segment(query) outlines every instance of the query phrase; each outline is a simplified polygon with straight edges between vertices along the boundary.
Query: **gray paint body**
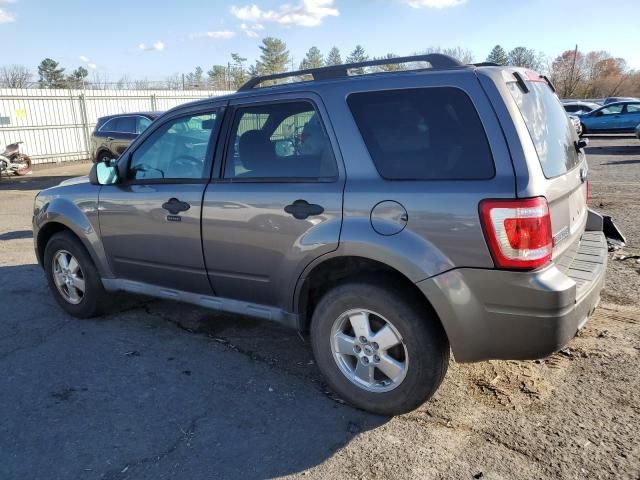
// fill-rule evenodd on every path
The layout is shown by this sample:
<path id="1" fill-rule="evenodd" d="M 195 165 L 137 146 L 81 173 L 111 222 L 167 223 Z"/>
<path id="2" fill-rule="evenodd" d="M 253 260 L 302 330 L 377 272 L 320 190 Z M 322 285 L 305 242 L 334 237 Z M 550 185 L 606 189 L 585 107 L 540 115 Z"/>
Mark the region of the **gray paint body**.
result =
<path id="1" fill-rule="evenodd" d="M 527 128 L 504 83 L 505 68 L 484 67 L 385 74 L 260 89 L 182 106 L 164 114 L 127 149 L 117 166 L 124 175 L 129 154 L 167 120 L 181 114 L 218 110 L 222 119 L 209 148 L 210 179 L 188 183 L 129 183 L 99 187 L 85 182 L 42 191 L 35 200 L 34 238 L 38 246 L 39 231 L 56 221 L 72 230 L 82 241 L 96 263 L 106 289 L 132 291 L 277 320 L 296 327 L 305 324 L 298 316 L 302 285 L 313 268 L 335 257 L 354 256 L 378 261 L 400 272 L 420 289 L 439 315 L 457 358 L 463 362 L 494 358 L 530 358 L 548 354 L 573 335 L 597 302 L 604 277 L 603 262 L 594 264 L 588 293 L 578 299 L 575 279 L 555 265 L 574 261 L 587 221 L 586 205 L 576 200 L 584 191 L 579 172 L 587 163 L 553 180 L 545 179 Z M 384 181 L 376 170 L 345 100 L 354 92 L 449 85 L 467 93 L 475 107 L 486 132 L 495 165 L 495 177 L 486 181 Z M 336 182 L 283 183 L 271 182 L 233 182 L 222 179 L 220 166 L 225 135 L 233 106 L 290 99 L 312 100 L 322 118 L 333 147 L 339 173 Z M 542 196 L 549 200 L 554 233 L 573 220 L 571 235 L 554 248 L 553 264 L 535 272 L 512 272 L 496 270 L 479 222 L 478 205 L 482 199 Z M 322 214 L 301 221 L 284 212 L 284 206 L 300 199 L 325 207 Z M 173 196 L 192 205 L 179 222 L 168 222 L 161 204 Z"/>

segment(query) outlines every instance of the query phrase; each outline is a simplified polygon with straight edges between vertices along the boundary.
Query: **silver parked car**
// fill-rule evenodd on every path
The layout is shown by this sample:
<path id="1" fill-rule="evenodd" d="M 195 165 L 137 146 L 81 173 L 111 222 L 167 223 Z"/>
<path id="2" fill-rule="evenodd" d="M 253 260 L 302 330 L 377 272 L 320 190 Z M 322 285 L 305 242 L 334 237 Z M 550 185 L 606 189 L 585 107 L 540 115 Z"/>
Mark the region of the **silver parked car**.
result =
<path id="1" fill-rule="evenodd" d="M 583 146 L 547 79 L 522 68 L 462 65 L 448 56 L 433 54 L 344 65 L 254 78 L 236 93 L 179 106 L 159 117 L 117 160 L 94 165 L 89 176 L 40 192 L 35 199 L 33 226 L 36 253 L 57 303 L 72 316 L 89 317 L 102 313 L 116 290 L 137 293 L 280 322 L 309 334 L 316 362 L 333 391 L 352 404 L 376 413 L 399 414 L 416 408 L 435 393 L 446 374 L 451 350 L 459 363 L 493 359 L 537 359 L 561 349 L 585 323 L 597 305 L 604 281 L 607 252 L 601 216 L 587 208 L 587 167 Z M 391 63 L 429 62 L 431 68 L 408 72 L 380 72 L 350 77 L 349 71 Z"/>

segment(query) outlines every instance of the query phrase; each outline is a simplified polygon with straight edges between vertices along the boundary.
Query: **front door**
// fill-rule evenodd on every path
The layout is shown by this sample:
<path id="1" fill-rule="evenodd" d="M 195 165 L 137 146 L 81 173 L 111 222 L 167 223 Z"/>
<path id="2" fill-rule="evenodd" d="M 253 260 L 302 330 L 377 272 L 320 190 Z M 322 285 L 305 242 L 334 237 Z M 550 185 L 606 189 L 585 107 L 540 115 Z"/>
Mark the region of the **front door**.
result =
<path id="1" fill-rule="evenodd" d="M 203 209 L 203 244 L 209 277 L 218 296 L 250 302 L 288 308 L 287 299 L 293 298 L 291 280 L 295 284 L 300 268 L 323 254 L 337 249 L 342 219 L 342 201 L 344 175 L 338 163 L 319 100 L 313 97 L 290 99 L 285 95 L 278 101 L 236 100 L 233 116 L 227 115 L 228 134 L 225 153 L 216 160 L 224 165 L 217 174 L 218 178 L 209 185 L 205 194 Z"/>
<path id="2" fill-rule="evenodd" d="M 212 293 L 205 269 L 201 244 L 200 227 L 203 194 L 210 175 L 214 146 L 222 110 L 209 107 L 208 109 L 178 113 L 153 125 L 133 150 L 121 159 L 126 165 L 126 177 L 117 184 L 102 187 L 99 200 L 99 214 L 101 234 L 106 252 L 117 277 L 199 293 Z"/>

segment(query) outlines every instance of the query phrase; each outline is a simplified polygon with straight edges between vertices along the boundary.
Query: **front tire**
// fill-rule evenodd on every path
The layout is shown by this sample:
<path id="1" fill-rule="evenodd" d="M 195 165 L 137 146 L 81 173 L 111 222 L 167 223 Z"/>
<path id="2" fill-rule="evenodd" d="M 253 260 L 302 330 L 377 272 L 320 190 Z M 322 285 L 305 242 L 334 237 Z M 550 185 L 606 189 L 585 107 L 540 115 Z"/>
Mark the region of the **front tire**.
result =
<path id="1" fill-rule="evenodd" d="M 104 289 L 98 272 L 87 251 L 78 239 L 71 232 L 60 232 L 51 237 L 45 248 L 44 261 L 44 266 L 49 287 L 61 308 L 71 315 L 78 318 L 89 318 L 97 316 L 104 312 L 108 296 Z"/>
<path id="2" fill-rule="evenodd" d="M 331 388 L 342 398 L 357 407 L 377 414 L 394 415 L 408 412 L 420 406 L 436 392 L 446 373 L 449 360 L 449 345 L 445 334 L 434 312 L 414 297 L 388 286 L 389 282 L 373 281 L 349 282 L 333 288 L 322 297 L 313 314 L 311 329 L 311 342 L 316 361 Z"/>

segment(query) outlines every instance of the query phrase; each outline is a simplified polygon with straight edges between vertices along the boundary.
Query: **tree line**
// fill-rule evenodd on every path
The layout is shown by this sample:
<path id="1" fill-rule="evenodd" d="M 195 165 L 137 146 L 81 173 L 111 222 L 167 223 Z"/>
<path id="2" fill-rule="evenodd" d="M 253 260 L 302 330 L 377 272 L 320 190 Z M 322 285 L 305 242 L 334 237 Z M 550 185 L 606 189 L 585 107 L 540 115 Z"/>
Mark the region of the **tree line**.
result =
<path id="1" fill-rule="evenodd" d="M 339 48 L 334 46 L 325 55 L 316 45 L 310 48 L 300 62 L 295 62 L 285 42 L 278 38 L 265 37 L 259 47 L 261 55 L 252 63 L 238 53 L 232 53 L 227 64 L 215 64 L 206 70 L 197 65 L 192 72 L 175 73 L 160 81 L 150 81 L 146 79 L 131 80 L 127 75 L 112 83 L 104 74 L 94 72 L 90 79 L 88 70 L 81 66 L 69 73 L 55 60 L 47 57 L 38 65 L 36 78 L 27 67 L 16 65 L 0 67 L 0 86 L 12 88 L 36 87 L 41 88 L 190 89 L 238 90 L 250 77 L 350 63 L 358 63 L 373 59 L 392 59 L 400 56 L 390 52 L 380 57 L 370 57 L 362 45 L 357 45 L 344 58 Z M 624 59 L 615 58 L 605 51 L 580 52 L 577 47 L 550 59 L 541 53 L 523 46 L 517 46 L 508 51 L 496 44 L 484 61 L 497 64 L 523 67 L 547 74 L 556 86 L 559 96 L 563 98 L 594 98 L 616 95 L 640 96 L 640 72 L 629 70 Z M 441 53 L 449 55 L 466 64 L 476 61 L 471 51 L 460 47 L 448 48 L 430 47 L 416 53 Z M 408 66 L 401 64 L 387 64 L 376 67 L 355 69 L 355 73 L 402 70 Z"/>

